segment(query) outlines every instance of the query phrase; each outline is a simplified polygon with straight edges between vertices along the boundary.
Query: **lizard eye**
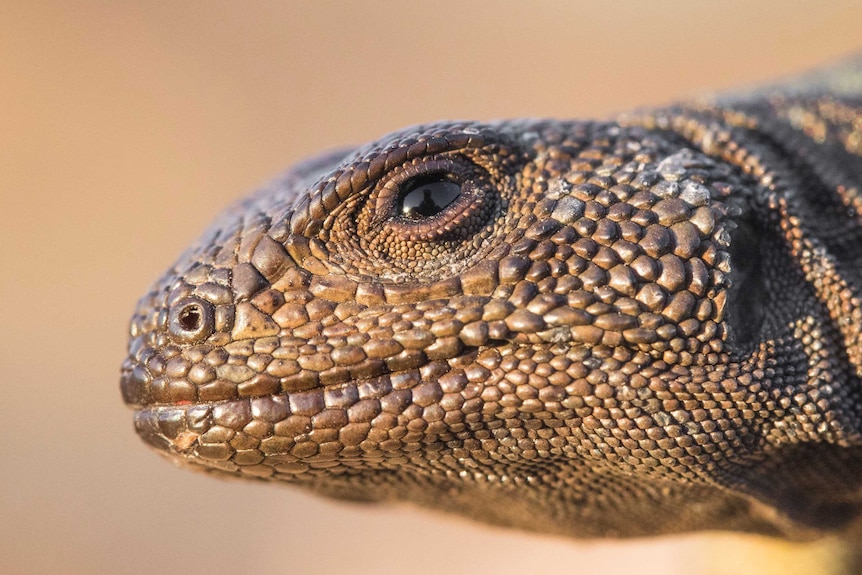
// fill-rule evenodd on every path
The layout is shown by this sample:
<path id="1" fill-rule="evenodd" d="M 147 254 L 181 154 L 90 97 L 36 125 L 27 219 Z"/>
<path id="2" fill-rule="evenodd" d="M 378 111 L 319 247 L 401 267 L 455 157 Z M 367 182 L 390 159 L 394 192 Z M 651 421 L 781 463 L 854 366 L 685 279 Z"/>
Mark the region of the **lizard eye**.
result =
<path id="1" fill-rule="evenodd" d="M 291 218 L 291 228 L 306 236 L 317 234 L 340 269 L 348 274 L 404 285 L 415 279 L 425 282 L 441 278 L 450 278 L 455 271 L 469 267 L 495 246 L 491 235 L 507 220 L 509 200 L 519 182 L 517 176 L 529 155 L 508 145 L 508 137 L 489 129 L 455 127 L 419 135 L 412 132 L 383 142 L 318 184 L 308 200 Z"/>
<path id="2" fill-rule="evenodd" d="M 461 195 L 461 185 L 440 176 L 432 176 L 430 177 L 419 177 L 405 183 L 402 187 L 402 192 L 398 201 L 398 211 L 405 219 L 416 220 L 435 216 L 441 212 Z"/>
<path id="3" fill-rule="evenodd" d="M 361 231 L 366 237 L 376 236 L 370 242 L 382 242 L 380 247 L 385 248 L 386 241 L 393 246 L 398 242 L 435 242 L 451 240 L 460 242 L 474 235 L 487 224 L 496 208 L 498 194 L 488 181 L 487 174 L 477 166 L 466 160 L 453 157 L 431 157 L 408 165 L 397 171 L 384 180 L 376 197 L 371 201 L 370 224 L 376 230 L 374 234 Z"/>

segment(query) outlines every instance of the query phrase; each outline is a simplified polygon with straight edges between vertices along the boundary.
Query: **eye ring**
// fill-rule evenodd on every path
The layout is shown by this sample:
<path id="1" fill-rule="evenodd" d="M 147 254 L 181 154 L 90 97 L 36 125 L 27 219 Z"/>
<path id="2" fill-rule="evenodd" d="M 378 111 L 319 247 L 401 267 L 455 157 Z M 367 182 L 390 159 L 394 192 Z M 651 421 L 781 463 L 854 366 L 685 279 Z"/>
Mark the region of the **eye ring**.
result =
<path id="1" fill-rule="evenodd" d="M 171 336 L 178 342 L 187 343 L 200 342 L 214 333 L 215 326 L 213 305 L 205 300 L 191 296 L 182 299 L 171 306 L 168 319 L 168 330 Z"/>

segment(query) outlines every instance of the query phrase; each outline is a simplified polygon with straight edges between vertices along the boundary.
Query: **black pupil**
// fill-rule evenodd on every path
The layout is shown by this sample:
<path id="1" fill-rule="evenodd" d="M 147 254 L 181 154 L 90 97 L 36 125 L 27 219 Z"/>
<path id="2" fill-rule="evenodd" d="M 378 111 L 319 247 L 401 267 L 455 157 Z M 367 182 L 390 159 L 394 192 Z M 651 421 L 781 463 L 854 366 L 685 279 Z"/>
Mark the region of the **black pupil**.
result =
<path id="1" fill-rule="evenodd" d="M 196 331 L 200 326 L 202 318 L 201 310 L 196 306 L 190 306 L 182 312 L 178 319 L 181 328 L 187 331 Z"/>
<path id="2" fill-rule="evenodd" d="M 424 178 L 409 182 L 401 196 L 400 205 L 400 212 L 405 217 L 414 219 L 431 217 L 437 215 L 461 195 L 461 186 L 449 180 L 437 178 L 430 179 Z"/>

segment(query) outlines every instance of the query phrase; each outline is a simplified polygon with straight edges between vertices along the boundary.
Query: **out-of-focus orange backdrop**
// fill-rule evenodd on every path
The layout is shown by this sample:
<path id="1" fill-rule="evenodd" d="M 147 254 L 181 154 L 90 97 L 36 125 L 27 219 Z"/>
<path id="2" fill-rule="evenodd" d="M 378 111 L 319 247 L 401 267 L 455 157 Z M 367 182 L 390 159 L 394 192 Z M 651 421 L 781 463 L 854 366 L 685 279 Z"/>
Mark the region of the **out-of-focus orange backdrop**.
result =
<path id="1" fill-rule="evenodd" d="M 758 540 L 724 535 L 685 537 L 624 543 L 578 542 L 494 529 L 406 507 L 365 507 L 329 502 L 289 488 L 225 482 L 179 471 L 148 451 L 135 435 L 118 390 L 118 369 L 124 355 L 126 322 L 139 295 L 224 205 L 299 159 L 330 147 L 367 141 L 404 125 L 439 119 L 529 116 L 592 117 L 792 74 L 862 48 L 862 3 L 845 1 L 603 2 L 436 1 L 432 2 L 114 2 L 0 1 L 0 540 L 0 573 L 257 573 L 383 573 L 440 574 L 581 572 L 586 573 L 724 573 L 742 566 L 780 564 L 759 554 Z M 789 553 L 783 573 L 802 568 L 787 545 L 772 544 L 770 553 Z"/>

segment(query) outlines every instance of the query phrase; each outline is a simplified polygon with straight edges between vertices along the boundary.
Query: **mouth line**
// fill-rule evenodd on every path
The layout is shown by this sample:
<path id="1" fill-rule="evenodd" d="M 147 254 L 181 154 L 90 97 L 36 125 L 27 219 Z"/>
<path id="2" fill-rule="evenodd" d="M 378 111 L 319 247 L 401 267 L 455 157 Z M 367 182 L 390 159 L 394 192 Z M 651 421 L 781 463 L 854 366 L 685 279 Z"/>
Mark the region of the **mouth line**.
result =
<path id="1" fill-rule="evenodd" d="M 305 389 L 289 390 L 281 389 L 277 392 L 257 395 L 237 396 L 211 400 L 183 400 L 175 402 L 149 401 L 131 401 L 126 390 L 128 385 L 136 383 L 124 369 L 121 379 L 125 404 L 137 413 L 149 411 L 170 409 L 184 412 L 196 409 L 212 409 L 221 406 L 243 402 L 247 403 L 274 398 L 295 399 L 307 404 L 313 397 L 320 396 L 320 402 L 328 405 L 336 397 L 347 395 L 355 395 L 357 399 L 380 398 L 393 391 L 408 390 L 425 381 L 433 380 L 443 373 L 443 369 L 431 369 L 414 368 L 405 370 L 385 373 L 328 384 L 322 384 Z"/>
<path id="2" fill-rule="evenodd" d="M 201 450 L 222 449 L 211 445 L 225 442 L 224 433 L 239 433 L 250 423 L 257 421 L 271 426 L 297 415 L 308 420 L 306 434 L 313 429 L 312 419 L 321 412 L 336 410 L 346 411 L 352 406 L 366 399 L 379 399 L 394 394 L 404 406 L 413 399 L 402 392 L 423 382 L 417 369 L 409 377 L 380 377 L 295 392 L 285 392 L 269 396 L 234 398 L 210 402 L 182 404 L 154 404 L 134 406 L 134 426 L 141 439 L 164 454 L 192 461 L 200 455 Z M 218 457 L 218 453 L 208 453 L 206 458 Z M 211 429 L 214 435 L 209 437 Z"/>
<path id="3" fill-rule="evenodd" d="M 124 403 L 131 408 L 137 410 L 149 407 L 170 407 L 211 406 L 238 400 L 282 396 L 287 397 L 297 394 L 320 391 L 325 393 L 351 387 L 355 388 L 370 387 L 376 390 L 383 384 L 390 389 L 405 389 L 415 386 L 423 380 L 435 379 L 454 368 L 453 363 L 472 362 L 483 351 L 497 346 L 463 347 L 458 354 L 451 357 L 440 357 L 432 359 L 414 354 L 397 359 L 402 364 L 393 369 L 383 361 L 376 369 L 357 374 L 341 371 L 342 375 L 334 381 L 323 382 L 327 379 L 333 379 L 332 374 L 328 378 L 326 372 L 314 372 L 314 377 L 310 379 L 284 377 L 265 387 L 263 392 L 255 393 L 249 388 L 242 390 L 242 384 L 248 384 L 261 374 L 268 377 L 264 371 L 244 382 L 234 383 L 234 394 L 201 399 L 198 395 L 202 386 L 191 382 L 186 377 L 165 378 L 161 381 L 151 373 L 147 367 L 131 355 L 126 358 L 121 370 L 120 385 Z M 195 392 L 180 400 L 166 401 L 154 395 L 164 393 L 153 389 L 155 382 L 162 386 L 181 385 L 194 388 Z M 223 381 L 218 379 L 208 383 Z M 308 373 L 302 372 L 298 376 Z"/>

